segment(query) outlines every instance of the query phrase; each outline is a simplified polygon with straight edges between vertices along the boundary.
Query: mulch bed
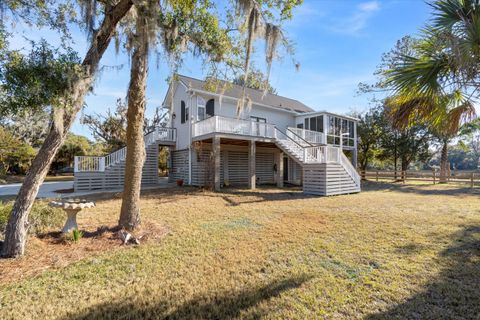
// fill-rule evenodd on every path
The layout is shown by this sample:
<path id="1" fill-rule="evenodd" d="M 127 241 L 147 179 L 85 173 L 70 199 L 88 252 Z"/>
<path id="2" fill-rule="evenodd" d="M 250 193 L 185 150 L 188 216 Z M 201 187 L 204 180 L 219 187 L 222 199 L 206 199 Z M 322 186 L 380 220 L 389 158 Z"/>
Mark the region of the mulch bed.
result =
<path id="1" fill-rule="evenodd" d="M 23 279 L 33 277 L 40 274 L 48 269 L 61 268 L 85 258 L 128 248 L 134 245 L 124 245 L 118 235 L 119 228 L 111 226 L 103 226 L 96 228 L 88 227 L 82 229 L 83 237 L 76 243 L 66 237 L 60 232 L 51 232 L 34 236 L 29 236 L 27 244 L 26 254 L 22 257 L 15 259 L 0 259 L 0 284 L 6 284 Z M 131 233 L 136 237 L 141 237 L 141 245 L 158 242 L 168 233 L 168 229 L 157 224 L 144 221 L 141 227 L 138 231 Z"/>

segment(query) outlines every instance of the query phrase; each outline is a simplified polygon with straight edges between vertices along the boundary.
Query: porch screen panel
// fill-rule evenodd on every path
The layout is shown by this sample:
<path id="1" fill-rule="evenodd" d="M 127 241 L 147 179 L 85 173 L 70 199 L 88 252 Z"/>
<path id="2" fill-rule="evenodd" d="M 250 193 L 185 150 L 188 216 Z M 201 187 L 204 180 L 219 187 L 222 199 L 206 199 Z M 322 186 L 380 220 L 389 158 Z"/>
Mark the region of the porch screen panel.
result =
<path id="1" fill-rule="evenodd" d="M 257 151 L 256 158 L 256 177 L 259 184 L 269 184 L 274 183 L 274 172 L 273 168 L 274 164 L 274 153 L 258 153 Z"/>
<path id="2" fill-rule="evenodd" d="M 228 168 L 228 179 L 231 185 L 248 185 L 248 152 L 236 151 L 228 151 L 228 158 L 227 162 Z"/>

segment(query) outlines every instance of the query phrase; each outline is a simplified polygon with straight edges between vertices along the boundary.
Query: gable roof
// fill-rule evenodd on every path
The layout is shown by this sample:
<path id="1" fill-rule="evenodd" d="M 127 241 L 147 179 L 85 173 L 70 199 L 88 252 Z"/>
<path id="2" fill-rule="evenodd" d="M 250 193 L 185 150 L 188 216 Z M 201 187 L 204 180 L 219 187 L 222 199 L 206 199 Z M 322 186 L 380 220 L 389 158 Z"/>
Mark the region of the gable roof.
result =
<path id="1" fill-rule="evenodd" d="M 269 93 L 265 93 L 261 90 L 249 88 L 245 88 L 246 96 L 250 98 L 254 104 L 267 105 L 279 109 L 291 112 L 303 113 L 310 112 L 314 112 L 314 110 L 297 100 Z M 200 91 L 209 91 L 205 89 L 206 82 L 202 80 L 197 79 L 182 75 L 178 75 L 178 79 L 188 88 Z M 221 94 L 227 97 L 232 97 L 238 99 L 242 97 L 244 87 L 230 82 L 223 94 L 220 89 L 212 93 Z"/>

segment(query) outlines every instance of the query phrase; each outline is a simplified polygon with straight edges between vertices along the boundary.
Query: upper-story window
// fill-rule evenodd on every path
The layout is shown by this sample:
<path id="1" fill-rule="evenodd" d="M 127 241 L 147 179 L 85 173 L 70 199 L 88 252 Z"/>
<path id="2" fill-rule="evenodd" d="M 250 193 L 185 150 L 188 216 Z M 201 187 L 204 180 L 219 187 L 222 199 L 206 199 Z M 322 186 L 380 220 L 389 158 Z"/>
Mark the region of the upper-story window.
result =
<path id="1" fill-rule="evenodd" d="M 342 139 L 342 146 L 355 146 L 355 135 L 354 128 L 355 126 L 353 121 L 333 116 L 328 116 L 328 120 L 327 143 L 329 144 L 340 145 L 340 139 Z"/>
<path id="2" fill-rule="evenodd" d="M 211 117 L 215 115 L 215 104 L 214 99 L 211 99 L 207 101 L 206 106 L 206 113 L 207 117 Z"/>
<path id="3" fill-rule="evenodd" d="M 188 113 L 188 108 L 186 108 L 186 105 L 184 101 L 182 99 L 181 104 L 181 112 L 180 119 L 182 124 L 186 122 L 189 116 Z"/>
<path id="4" fill-rule="evenodd" d="M 206 102 L 204 101 L 206 100 L 199 96 L 197 98 L 197 117 L 198 121 L 211 117 L 215 115 L 215 104 L 214 99 L 211 99 Z"/>
<path id="5" fill-rule="evenodd" d="M 202 97 L 198 96 L 197 97 L 197 120 L 199 121 L 204 120 L 206 116 L 206 112 L 205 111 L 206 105 L 205 101 Z"/>

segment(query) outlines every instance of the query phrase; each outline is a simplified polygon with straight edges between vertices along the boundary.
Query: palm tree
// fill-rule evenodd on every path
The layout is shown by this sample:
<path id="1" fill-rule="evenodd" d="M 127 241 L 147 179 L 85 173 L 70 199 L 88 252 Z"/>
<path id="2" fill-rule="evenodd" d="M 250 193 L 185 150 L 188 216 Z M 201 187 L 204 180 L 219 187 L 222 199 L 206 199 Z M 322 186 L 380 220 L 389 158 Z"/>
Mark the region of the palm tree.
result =
<path id="1" fill-rule="evenodd" d="M 443 138 L 441 176 L 445 177 L 447 166 L 448 140 L 457 134 L 460 126 L 464 123 L 470 121 L 476 116 L 474 104 L 478 95 L 477 91 L 480 84 L 480 27 L 480 0 L 439 0 L 430 4 L 433 9 L 433 17 L 431 25 L 424 28 L 422 38 L 414 46 L 415 55 L 405 55 L 385 73 L 387 86 L 394 92 L 393 97 L 388 99 L 388 103 L 391 108 L 393 122 L 399 127 L 405 127 L 420 121 L 426 123 Z"/>

